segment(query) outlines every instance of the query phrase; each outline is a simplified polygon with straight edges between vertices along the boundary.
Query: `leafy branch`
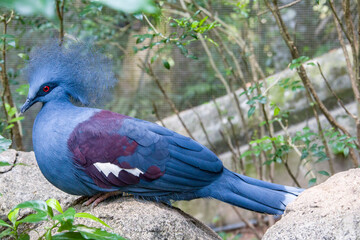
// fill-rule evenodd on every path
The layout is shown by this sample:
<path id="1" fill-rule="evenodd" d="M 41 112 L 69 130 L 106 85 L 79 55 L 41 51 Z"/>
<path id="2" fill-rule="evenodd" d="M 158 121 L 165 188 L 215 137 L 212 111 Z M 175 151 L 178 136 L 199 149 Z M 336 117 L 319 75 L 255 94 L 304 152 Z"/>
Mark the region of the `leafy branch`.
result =
<path id="1" fill-rule="evenodd" d="M 44 222 L 48 222 L 50 226 L 45 228 L 46 232 L 39 236 L 38 240 L 47 239 L 57 240 L 76 239 L 90 239 L 101 240 L 105 239 L 124 240 L 125 238 L 113 233 L 108 232 L 99 228 L 90 227 L 80 224 L 74 224 L 75 218 L 84 218 L 92 220 L 101 224 L 106 227 L 111 229 L 110 226 L 100 219 L 88 213 L 76 213 L 75 209 L 71 207 L 64 211 L 59 203 L 56 199 L 50 199 L 46 201 L 34 200 L 21 203 L 17 205 L 7 214 L 8 222 L 0 219 L 0 226 L 6 228 L 0 234 L 0 239 L 7 236 L 12 237 L 17 240 L 23 240 L 30 239 L 29 232 L 33 230 L 29 227 L 28 223 L 32 224 Z M 21 209 L 25 209 L 28 208 L 35 212 L 23 218 L 19 218 Z M 58 215 L 54 213 L 58 211 Z"/>

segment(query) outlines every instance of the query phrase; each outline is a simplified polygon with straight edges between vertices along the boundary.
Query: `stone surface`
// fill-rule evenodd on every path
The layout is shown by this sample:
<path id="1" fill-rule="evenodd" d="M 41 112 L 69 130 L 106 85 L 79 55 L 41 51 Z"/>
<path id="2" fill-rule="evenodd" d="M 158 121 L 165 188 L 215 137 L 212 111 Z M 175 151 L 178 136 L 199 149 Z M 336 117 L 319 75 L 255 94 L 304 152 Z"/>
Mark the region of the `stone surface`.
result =
<path id="1" fill-rule="evenodd" d="M 3 195 L 0 199 L 0 218 L 5 220 L 8 212 L 17 204 L 24 201 L 33 200 L 45 200 L 52 198 L 59 200 L 61 205 L 65 208 L 73 205 L 78 212 L 88 212 L 102 219 L 113 228 L 115 232 L 128 239 L 203 239 L 220 239 L 219 236 L 208 227 L 197 220 L 176 208 L 167 206 L 163 204 L 133 199 L 132 197 L 114 198 L 101 203 L 96 208 L 86 207 L 78 204 L 74 205 L 75 201 L 78 197 L 67 194 L 57 189 L 48 182 L 41 173 L 37 165 L 33 152 L 17 152 L 13 150 L 9 150 L 0 154 L 0 160 L 18 164 L 21 163 L 26 165 L 17 165 L 9 171 L 9 167 L 4 167 L 0 168 L 0 191 Z M 76 223 L 84 223 L 89 226 L 100 227 L 102 226 L 98 223 L 82 219 L 78 219 Z M 35 231 L 31 231 L 31 239 L 37 239 L 39 236 Z M 40 226 L 36 229 L 41 234 L 44 226 Z M 21 214 L 28 214 L 26 211 Z"/>
<path id="2" fill-rule="evenodd" d="M 25 164 L 23 165 L 17 165 L 7 172 L 0 174 L 0 193 L 3 195 L 0 198 L 0 216 L 2 219 L 4 215 L 16 205 L 24 201 L 35 200 L 46 200 L 50 198 L 58 199 L 61 205 L 68 208 L 72 202 L 79 197 L 67 194 L 57 189 L 46 180 L 40 171 L 37 165 L 34 154 L 33 152 L 17 152 L 11 149 L 0 154 L 0 161 L 7 161 L 12 163 L 16 160 L 16 164 Z M 0 172 L 2 172 L 9 169 L 9 167 L 0 168 Z"/>
<path id="3" fill-rule="evenodd" d="M 351 240 L 360 239 L 360 169 L 354 169 L 336 174 L 320 185 L 312 187 L 304 192 L 293 202 L 288 205 L 286 212 L 282 219 L 269 229 L 264 236 L 262 240 L 274 240 L 279 239 L 283 240 L 322 239 L 332 239 Z"/>

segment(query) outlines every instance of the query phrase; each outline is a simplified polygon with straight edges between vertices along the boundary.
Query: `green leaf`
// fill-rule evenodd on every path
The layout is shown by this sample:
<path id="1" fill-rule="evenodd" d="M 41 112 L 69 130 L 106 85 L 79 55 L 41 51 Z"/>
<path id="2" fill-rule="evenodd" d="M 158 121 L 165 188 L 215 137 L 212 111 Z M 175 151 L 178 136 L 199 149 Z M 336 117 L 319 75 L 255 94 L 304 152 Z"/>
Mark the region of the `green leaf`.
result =
<path id="1" fill-rule="evenodd" d="M 202 10 L 197 10 L 191 18 L 195 18 L 201 11 Z"/>
<path id="2" fill-rule="evenodd" d="M 54 212 L 52 208 L 48 206 L 47 209 L 48 213 L 47 211 L 48 215 L 48 217 L 49 215 L 52 220 L 54 216 Z"/>
<path id="3" fill-rule="evenodd" d="M 302 152 L 300 160 L 302 160 L 306 158 L 309 154 L 308 150 L 307 149 L 303 149 Z"/>
<path id="4" fill-rule="evenodd" d="M 19 240 L 30 240 L 30 236 L 26 233 L 22 233 L 18 239 Z"/>
<path id="5" fill-rule="evenodd" d="M 177 27 L 178 26 L 175 22 L 171 22 L 169 25 L 172 27 Z"/>
<path id="6" fill-rule="evenodd" d="M 207 20 L 208 16 L 206 16 L 199 22 L 199 26 L 202 26 L 205 21 Z"/>
<path id="7" fill-rule="evenodd" d="M 6 109 L 9 116 L 11 117 L 17 113 L 15 112 L 17 112 L 15 107 L 12 107 L 8 104 L 6 104 Z"/>
<path id="8" fill-rule="evenodd" d="M 31 0 L 33 1 L 25 0 L 4 0 L 0 1 L 0 6 L 15 10 L 15 11 L 21 15 L 28 16 L 32 16 L 30 15 L 36 16 L 41 15 L 46 17 L 47 18 L 53 18 L 55 15 L 55 1 L 53 0 Z"/>
<path id="9" fill-rule="evenodd" d="M 29 55 L 24 53 L 19 53 L 18 56 L 24 60 L 29 60 Z"/>
<path id="10" fill-rule="evenodd" d="M 330 174 L 326 171 L 318 171 L 319 174 L 326 176 L 330 176 Z"/>
<path id="11" fill-rule="evenodd" d="M 269 165 L 273 163 L 275 161 L 271 160 L 268 160 L 264 162 L 263 165 Z"/>
<path id="12" fill-rule="evenodd" d="M 150 13 L 155 13 L 159 12 L 156 6 L 152 0 L 120 0 L 122 1 L 116 0 L 98 0 L 94 2 L 99 2 L 115 10 L 120 11 L 127 13 L 137 13 L 141 12 Z"/>
<path id="13" fill-rule="evenodd" d="M 48 199 L 46 202 L 47 205 L 52 208 L 57 210 L 58 212 L 63 213 L 62 207 L 61 206 L 58 200 L 54 199 Z"/>
<path id="14" fill-rule="evenodd" d="M 300 57 L 292 60 L 290 65 L 289 67 L 292 71 L 292 69 L 300 67 L 301 65 L 302 64 L 310 59 L 310 58 L 306 56 L 302 56 Z"/>
<path id="15" fill-rule="evenodd" d="M 264 96 L 262 96 L 259 98 L 259 102 L 262 104 L 266 104 L 267 100 L 268 99 Z"/>
<path id="16" fill-rule="evenodd" d="M 73 220 L 69 219 L 70 220 L 62 221 L 61 220 L 61 225 L 58 229 L 58 232 L 60 232 L 68 230 L 72 230 L 73 228 Z"/>
<path id="17" fill-rule="evenodd" d="M 13 48 L 16 47 L 16 41 L 13 39 L 8 40 L 6 41 L 6 45 L 13 47 Z"/>
<path id="18" fill-rule="evenodd" d="M 23 120 L 25 118 L 23 116 L 19 116 L 19 117 L 14 118 L 8 121 L 8 123 L 11 123 Z"/>
<path id="19" fill-rule="evenodd" d="M 155 54 L 157 55 L 154 55 L 153 58 L 152 56 L 150 61 L 151 63 L 151 64 L 155 62 L 159 56 L 160 55 Z"/>
<path id="20" fill-rule="evenodd" d="M 162 61 L 165 68 L 169 70 L 170 69 L 170 65 L 169 62 L 165 59 L 162 60 Z"/>
<path id="21" fill-rule="evenodd" d="M 274 109 L 274 111 L 273 116 L 277 116 L 280 112 L 280 109 L 277 105 Z"/>
<path id="22" fill-rule="evenodd" d="M 47 220 L 48 219 L 48 215 L 47 212 L 45 212 L 39 211 L 39 212 L 35 214 L 31 214 L 27 216 L 23 219 L 17 222 L 20 223 L 35 223 Z"/>
<path id="23" fill-rule="evenodd" d="M 187 50 L 182 44 L 177 44 L 176 46 L 180 49 L 181 53 L 185 56 L 187 56 L 188 52 L 188 48 Z"/>
<path id="24" fill-rule="evenodd" d="M 7 139 L 0 135 L 0 152 L 2 152 L 6 150 L 10 147 L 11 143 L 11 140 L 9 139 Z"/>
<path id="25" fill-rule="evenodd" d="M 249 108 L 251 109 L 248 110 L 248 118 L 250 118 L 254 113 L 256 108 L 257 107 L 253 106 Z"/>
<path id="26" fill-rule="evenodd" d="M 208 37 L 207 36 L 206 40 L 213 44 L 217 47 L 218 47 L 218 43 L 217 43 L 210 38 Z"/>
<path id="27" fill-rule="evenodd" d="M 136 39 L 136 44 L 142 43 L 145 39 L 146 38 L 140 37 Z"/>
<path id="28" fill-rule="evenodd" d="M 14 208 L 16 209 L 12 209 L 8 215 L 8 219 L 13 223 L 14 226 L 17 219 L 19 214 L 19 210 L 21 209 L 17 208 Z"/>
<path id="29" fill-rule="evenodd" d="M 58 234 L 57 234 L 53 236 L 52 235 L 52 240 L 81 240 L 86 239 L 80 234 L 82 233 L 76 232 L 66 232 Z"/>
<path id="30" fill-rule="evenodd" d="M 7 162 L 1 161 L 0 162 L 0 167 L 7 166 L 11 166 L 13 165 Z"/>
<path id="31" fill-rule="evenodd" d="M 199 23 L 198 21 L 194 21 L 193 23 L 192 21 L 191 28 L 195 28 L 198 27 Z"/>
<path id="32" fill-rule="evenodd" d="M 69 208 L 62 214 L 57 215 L 52 219 L 62 222 L 69 220 L 73 221 L 74 219 L 74 215 L 75 217 L 76 212 L 74 208 L 71 207 Z"/>
<path id="33" fill-rule="evenodd" d="M 9 124 L 5 129 L 5 130 L 10 129 L 15 126 L 13 125 L 15 124 Z"/>
<path id="34" fill-rule="evenodd" d="M 0 38 L 9 38 L 7 39 L 11 38 L 15 38 L 15 36 L 14 35 L 6 34 L 0 34 Z M 0 4 L 1 4 L 1 3 L 0 2 Z"/>
<path id="35" fill-rule="evenodd" d="M 345 157 L 348 156 L 349 152 L 350 149 L 347 147 L 345 148 L 344 149 L 343 153 Z"/>
<path id="36" fill-rule="evenodd" d="M 69 208 L 62 214 L 57 215 L 53 217 L 53 220 L 58 221 L 59 221 L 61 225 L 58 230 L 58 232 L 64 231 L 65 230 L 69 230 L 73 229 L 74 215 L 75 217 L 76 212 L 74 208 Z"/>
<path id="37" fill-rule="evenodd" d="M 190 54 L 185 57 L 190 58 L 195 60 L 198 60 L 198 57 L 194 55 Z"/>
<path id="38" fill-rule="evenodd" d="M 133 46 L 134 55 L 135 54 L 140 50 L 135 46 Z"/>
<path id="39" fill-rule="evenodd" d="M 241 154 L 240 158 L 243 158 L 251 155 L 252 153 L 253 152 L 248 150 L 246 151 L 242 154 Z"/>
<path id="40" fill-rule="evenodd" d="M 52 239 L 51 229 L 47 230 L 47 231 L 45 235 L 45 239 L 48 240 L 52 240 L 53 238 Z"/>
<path id="41" fill-rule="evenodd" d="M 19 208 L 21 209 L 26 208 L 30 208 L 36 211 L 45 212 L 47 212 L 47 205 L 45 201 L 37 200 L 30 200 L 32 201 L 27 201 L 19 204 L 12 209 L 16 209 Z"/>
<path id="42" fill-rule="evenodd" d="M 92 2 L 90 2 L 87 6 L 86 5 L 79 14 L 80 17 L 84 17 L 89 14 L 93 13 L 95 14 L 99 12 L 101 12 L 101 11 L 103 7 L 103 5 L 98 3 Z"/>
<path id="43" fill-rule="evenodd" d="M 315 184 L 317 180 L 317 178 L 312 178 L 308 181 L 308 185 L 309 187 Z"/>
<path id="44" fill-rule="evenodd" d="M 76 228 L 75 229 L 80 232 L 82 236 L 86 239 L 105 240 L 124 240 L 126 239 L 116 234 L 107 232 L 101 229 L 97 228 L 89 227 L 82 225 L 78 225 L 74 227 Z"/>
<path id="45" fill-rule="evenodd" d="M 75 217 L 86 218 L 93 220 L 100 223 L 105 226 L 109 228 L 111 228 L 110 226 L 100 219 L 91 214 L 84 212 L 80 213 L 76 213 L 75 216 Z"/>
<path id="46" fill-rule="evenodd" d="M 14 236 L 13 231 L 13 230 L 9 228 L 1 232 L 0 233 L 0 239 L 1 239 L 6 236 Z"/>
<path id="47" fill-rule="evenodd" d="M 4 226 L 7 227 L 12 228 L 12 226 L 8 224 L 4 221 L 1 219 L 0 220 L 0 226 Z"/>

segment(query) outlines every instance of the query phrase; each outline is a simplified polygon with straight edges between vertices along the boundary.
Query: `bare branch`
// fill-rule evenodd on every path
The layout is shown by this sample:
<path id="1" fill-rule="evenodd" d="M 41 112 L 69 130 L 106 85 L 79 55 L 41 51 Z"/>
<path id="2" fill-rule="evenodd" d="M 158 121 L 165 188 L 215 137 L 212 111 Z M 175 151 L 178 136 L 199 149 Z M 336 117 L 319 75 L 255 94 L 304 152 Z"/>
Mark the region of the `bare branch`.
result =
<path id="1" fill-rule="evenodd" d="M 201 128 L 211 149 L 215 154 L 217 154 L 216 152 L 216 148 L 211 141 L 208 134 L 204 124 L 200 116 L 196 110 L 192 107 L 191 108 L 192 110 L 197 117 Z"/>
<path id="2" fill-rule="evenodd" d="M 159 114 L 155 103 L 153 101 L 153 109 L 158 121 L 160 121 L 161 125 L 164 127 L 166 127 L 162 119 Z"/>
<path id="3" fill-rule="evenodd" d="M 56 9 L 57 15 L 59 19 L 60 23 L 60 29 L 59 34 L 60 44 L 61 46 L 64 40 L 64 11 L 65 1 L 67 0 L 56 0 Z"/>
<path id="4" fill-rule="evenodd" d="M 159 80 L 155 74 L 154 73 L 150 64 L 143 63 L 142 69 L 146 71 L 146 72 L 155 82 L 159 89 L 162 93 L 165 99 L 168 103 L 174 112 L 177 116 L 180 122 L 189 136 L 190 137 L 195 140 L 195 139 L 186 125 L 182 118 L 181 118 L 179 110 L 176 107 L 173 101 L 170 99 L 165 90 L 162 86 Z"/>
<path id="5" fill-rule="evenodd" d="M 3 61 L 1 65 L 1 79 L 3 90 L 1 96 L 3 107 L 7 121 L 9 121 L 10 117 L 7 112 L 6 103 L 12 108 L 16 108 L 13 98 L 11 93 L 9 80 L 7 70 L 7 54 L 6 50 L 7 44 L 6 38 L 4 36 L 2 47 L 2 59 Z M 24 150 L 22 141 L 21 126 L 20 120 L 13 123 L 14 125 L 10 130 L 11 137 L 15 142 L 16 146 L 18 150 Z M 14 13 L 12 10 L 9 17 L 5 13 L 2 17 L 3 27 L 3 33 L 6 37 L 7 31 L 8 25 L 14 17 Z M 18 113 L 16 110 L 15 116 L 18 117 Z"/>
<path id="6" fill-rule="evenodd" d="M 303 0 L 296 0 L 292 2 L 279 7 L 279 10 L 286 8 L 291 7 L 302 1 Z M 257 14 L 258 17 L 270 11 L 268 8 L 267 10 L 265 10 Z"/>
<path id="7" fill-rule="evenodd" d="M 357 116 L 356 116 L 348 111 L 348 109 L 347 109 L 342 101 L 335 92 L 334 92 L 325 76 L 324 76 L 323 72 L 319 63 L 317 63 L 317 64 L 319 71 L 329 90 L 337 100 L 340 105 L 348 115 L 352 117 L 355 121 L 357 120 Z"/>

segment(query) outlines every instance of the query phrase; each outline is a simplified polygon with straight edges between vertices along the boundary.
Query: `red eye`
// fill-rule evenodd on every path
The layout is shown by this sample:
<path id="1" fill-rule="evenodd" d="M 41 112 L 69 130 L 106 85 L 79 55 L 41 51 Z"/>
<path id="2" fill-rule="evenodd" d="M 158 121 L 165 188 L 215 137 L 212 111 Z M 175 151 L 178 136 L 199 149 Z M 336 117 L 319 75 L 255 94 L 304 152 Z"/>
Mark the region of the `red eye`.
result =
<path id="1" fill-rule="evenodd" d="M 48 86 L 44 86 L 43 88 L 43 92 L 48 92 L 50 89 L 50 87 Z"/>

